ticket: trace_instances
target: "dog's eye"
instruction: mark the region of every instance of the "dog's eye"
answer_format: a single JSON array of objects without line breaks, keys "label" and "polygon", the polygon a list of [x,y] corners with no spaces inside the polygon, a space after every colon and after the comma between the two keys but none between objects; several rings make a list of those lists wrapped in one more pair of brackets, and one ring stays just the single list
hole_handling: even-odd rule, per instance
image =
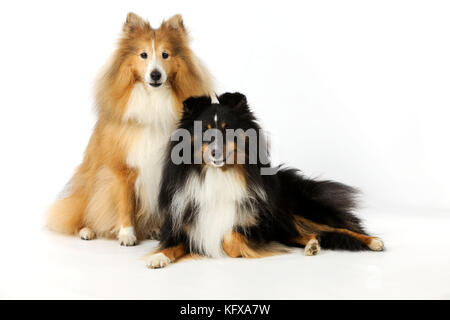
[{"label": "dog's eye", "polygon": [[148,56],[146,52],[142,52],[140,55],[141,58],[143,59],[147,59]]},{"label": "dog's eye", "polygon": [[167,59],[169,56],[169,54],[165,52],[163,52],[162,55],[163,59]]}]

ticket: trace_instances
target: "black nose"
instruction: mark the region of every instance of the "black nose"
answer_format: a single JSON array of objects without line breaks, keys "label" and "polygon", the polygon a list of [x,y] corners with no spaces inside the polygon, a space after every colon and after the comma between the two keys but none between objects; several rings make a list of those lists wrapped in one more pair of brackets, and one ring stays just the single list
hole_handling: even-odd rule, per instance
[{"label": "black nose", "polygon": [[152,80],[157,81],[161,79],[161,73],[159,71],[155,70],[153,71],[152,71],[150,75]]},{"label": "black nose", "polygon": [[220,149],[212,149],[211,151],[211,155],[213,158],[218,160],[223,158],[223,154]]}]

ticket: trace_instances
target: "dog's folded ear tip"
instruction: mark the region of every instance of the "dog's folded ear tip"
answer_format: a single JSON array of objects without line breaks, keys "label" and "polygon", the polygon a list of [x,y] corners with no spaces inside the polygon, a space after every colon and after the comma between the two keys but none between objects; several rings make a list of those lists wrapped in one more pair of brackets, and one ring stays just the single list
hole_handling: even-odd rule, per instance
[{"label": "dog's folded ear tip", "polygon": [[211,103],[211,97],[209,96],[192,96],[183,101],[183,108],[184,112],[190,112],[197,108],[199,108],[210,105]]},{"label": "dog's folded ear tip", "polygon": [[219,100],[222,104],[227,105],[234,108],[238,108],[247,105],[247,99],[245,95],[239,92],[235,92],[231,93],[232,92],[228,92],[223,94],[219,97]]},{"label": "dog's folded ear tip", "polygon": [[174,29],[179,29],[183,30],[184,28],[184,24],[183,19],[181,14],[175,14],[166,21],[167,25]]},{"label": "dog's folded ear tip", "polygon": [[124,26],[124,31],[127,32],[133,32],[135,29],[140,28],[151,25],[140,16],[133,12],[129,12],[127,15],[126,20]]},{"label": "dog's folded ear tip", "polygon": [[133,12],[129,12],[127,15],[126,20],[126,24],[133,24],[138,23],[144,20],[138,15]]},{"label": "dog's folded ear tip", "polygon": [[127,22],[136,17],[137,17],[137,13],[136,15],[135,13],[130,11],[130,12],[127,13],[127,20],[126,20]]},{"label": "dog's folded ear tip", "polygon": [[192,102],[192,97],[188,97],[190,98],[185,99],[182,104],[183,104],[183,110],[185,111],[189,111],[189,110],[191,106],[193,101]]}]

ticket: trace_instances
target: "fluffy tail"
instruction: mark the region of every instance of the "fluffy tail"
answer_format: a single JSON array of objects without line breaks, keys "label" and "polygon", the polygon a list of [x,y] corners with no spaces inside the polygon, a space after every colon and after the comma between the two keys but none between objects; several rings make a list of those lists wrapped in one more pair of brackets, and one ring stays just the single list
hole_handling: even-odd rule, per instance
[{"label": "fluffy tail", "polygon": [[336,230],[342,229],[363,235],[367,235],[363,227],[360,219],[355,216],[352,212],[357,206],[356,199],[358,192],[356,189],[340,183],[331,181],[317,181],[305,178],[295,169],[281,169],[277,174],[279,178],[283,197],[285,201],[283,205],[287,211],[292,213],[297,217],[296,221],[302,221],[300,228],[305,228],[317,234],[318,234],[321,247],[329,249],[362,250],[368,250],[367,245],[348,233],[343,233]]},{"label": "fluffy tail", "polygon": [[69,234],[76,234],[80,230],[82,222],[85,200],[73,195],[68,197],[57,200],[50,208],[48,212],[47,221],[47,227],[51,230],[62,233]]}]

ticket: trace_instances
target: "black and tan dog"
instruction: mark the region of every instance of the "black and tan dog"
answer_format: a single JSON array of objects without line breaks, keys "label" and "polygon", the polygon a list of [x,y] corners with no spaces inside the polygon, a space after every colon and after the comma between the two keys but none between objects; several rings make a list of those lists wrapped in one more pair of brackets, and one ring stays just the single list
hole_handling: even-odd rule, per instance
[{"label": "black and tan dog", "polygon": [[[270,169],[267,150],[263,147],[263,134],[247,104],[245,96],[238,93],[226,93],[218,98],[220,104],[212,103],[209,97],[190,98],[184,102],[184,112],[178,128],[190,133],[189,148],[181,152],[189,160],[176,165],[171,156],[178,143],[173,141],[166,159],[159,199],[160,211],[166,216],[161,235],[161,243],[158,251],[147,258],[147,266],[151,268],[163,267],[189,253],[217,257],[226,254],[232,257],[262,257],[285,251],[288,246],[305,246],[305,255],[316,255],[321,247],[329,249],[364,250],[383,251],[383,242],[378,238],[367,235],[358,219],[353,213],[356,191],[352,188],[337,182],[311,180],[304,177],[295,169],[280,168],[272,174],[263,174],[264,169]],[[204,140],[207,130],[214,130],[222,133],[223,140],[213,139]],[[251,148],[255,143],[259,146],[256,158]],[[254,132],[257,141],[251,141],[248,132]],[[244,147],[237,142],[240,138],[244,139]],[[200,154],[201,161],[196,163],[194,158]],[[228,132],[237,132],[230,140]],[[246,161],[238,161],[239,156]]]}]

